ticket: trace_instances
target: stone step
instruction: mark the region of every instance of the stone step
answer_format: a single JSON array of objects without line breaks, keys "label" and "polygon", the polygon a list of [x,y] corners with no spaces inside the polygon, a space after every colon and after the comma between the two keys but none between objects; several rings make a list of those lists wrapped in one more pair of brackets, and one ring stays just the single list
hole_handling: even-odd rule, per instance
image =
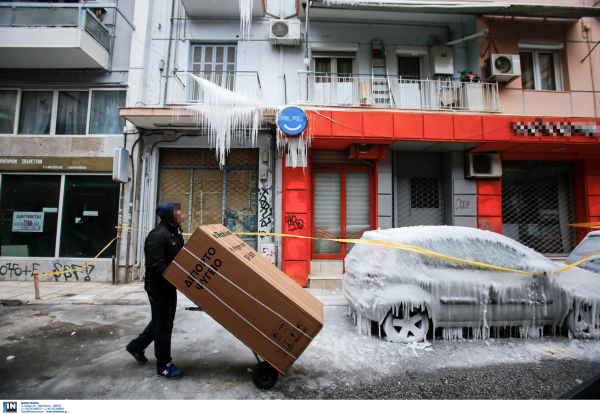
[{"label": "stone step", "polygon": [[308,287],[311,289],[342,289],[342,280],[343,274],[309,274],[308,277],[309,282]]},{"label": "stone step", "polygon": [[344,265],[343,260],[311,260],[311,266],[310,273],[314,275],[323,274],[344,274]]}]

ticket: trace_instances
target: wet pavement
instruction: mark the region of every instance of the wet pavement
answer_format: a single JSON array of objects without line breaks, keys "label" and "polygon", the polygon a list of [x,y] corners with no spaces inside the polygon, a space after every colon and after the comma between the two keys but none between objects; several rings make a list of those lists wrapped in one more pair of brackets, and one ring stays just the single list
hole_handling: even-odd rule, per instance
[{"label": "wet pavement", "polygon": [[184,372],[182,378],[173,380],[157,377],[152,345],[145,353],[151,361],[146,365],[137,364],[123,347],[145,327],[149,318],[149,308],[142,284],[117,285],[56,283],[41,283],[42,301],[33,298],[33,282],[0,282],[0,300],[22,300],[22,305],[0,306],[0,368],[3,374],[0,383],[0,395],[15,399],[95,399],[110,400],[203,399],[254,400],[310,399],[554,399],[600,372],[600,341],[571,340],[561,335],[532,339],[500,338],[478,341],[468,340],[450,341],[437,340],[424,349],[412,349],[403,344],[391,343],[378,337],[358,333],[340,291],[312,291],[325,305],[325,326],[300,358],[271,390],[259,390],[250,379],[256,361],[251,351],[205,313],[185,311],[192,303],[180,294],[173,338],[172,354],[175,362]]}]

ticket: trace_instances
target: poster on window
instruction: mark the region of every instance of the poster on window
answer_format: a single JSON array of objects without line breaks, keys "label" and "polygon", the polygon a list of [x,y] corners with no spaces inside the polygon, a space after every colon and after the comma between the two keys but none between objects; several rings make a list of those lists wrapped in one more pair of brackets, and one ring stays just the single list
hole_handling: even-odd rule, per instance
[{"label": "poster on window", "polygon": [[12,232],[43,232],[44,212],[13,212],[13,221]]}]

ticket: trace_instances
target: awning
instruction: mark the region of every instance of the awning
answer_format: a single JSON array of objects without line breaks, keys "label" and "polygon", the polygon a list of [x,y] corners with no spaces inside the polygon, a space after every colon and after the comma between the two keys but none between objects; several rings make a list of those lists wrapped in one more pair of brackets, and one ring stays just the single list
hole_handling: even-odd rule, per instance
[{"label": "awning", "polygon": [[[535,4],[519,4],[497,3],[471,2],[419,1],[385,0],[313,0],[310,10],[319,9],[327,9],[350,10],[414,13],[455,14],[492,15],[527,17],[557,18],[566,19],[579,19],[583,17],[600,17],[600,8],[591,7],[566,6]],[[303,0],[303,5],[307,2]]]}]

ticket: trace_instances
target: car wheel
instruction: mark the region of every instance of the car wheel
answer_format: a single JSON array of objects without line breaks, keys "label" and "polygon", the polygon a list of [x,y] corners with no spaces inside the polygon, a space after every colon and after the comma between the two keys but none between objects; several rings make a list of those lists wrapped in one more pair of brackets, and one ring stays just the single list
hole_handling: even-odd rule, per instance
[{"label": "car wheel", "polygon": [[575,309],[572,309],[567,316],[565,323],[567,328],[575,338],[582,339],[599,338],[600,332],[600,328],[598,319],[594,325],[594,320],[591,306],[584,305],[580,308],[578,316],[576,314]]},{"label": "car wheel", "polygon": [[387,314],[382,326],[389,342],[411,343],[415,341],[418,342],[425,340],[429,327],[429,320],[426,313],[417,310],[413,310],[404,317],[403,312],[397,316],[391,311]]}]

